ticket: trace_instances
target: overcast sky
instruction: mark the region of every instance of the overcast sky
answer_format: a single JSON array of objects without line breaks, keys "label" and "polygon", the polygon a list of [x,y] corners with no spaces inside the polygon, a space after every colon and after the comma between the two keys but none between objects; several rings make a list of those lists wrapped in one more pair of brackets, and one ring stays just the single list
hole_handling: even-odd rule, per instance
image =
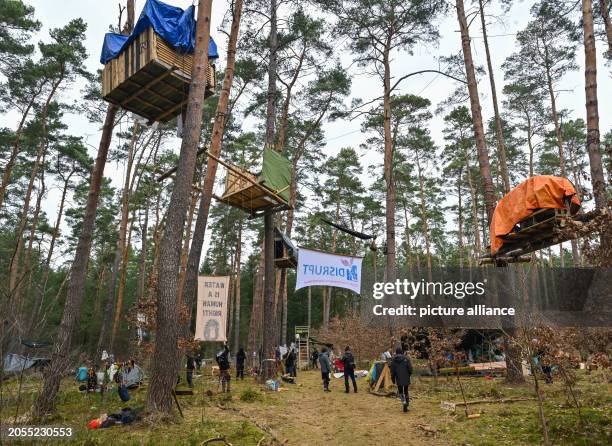
[{"label": "overcast sky", "polygon": [[[39,39],[47,39],[49,28],[62,26],[73,18],[82,17],[88,25],[85,45],[89,53],[87,67],[92,72],[100,68],[99,58],[103,37],[110,24],[117,24],[118,2],[113,0],[24,0],[36,8],[35,15],[43,24]],[[440,22],[440,40],[436,46],[418,46],[413,55],[397,54],[392,66],[392,73],[395,78],[413,71],[439,68],[435,57],[456,54],[462,49],[456,17],[451,9],[445,19]],[[518,2],[502,19],[490,18],[488,30],[499,97],[504,84],[501,66],[507,56],[516,50],[514,34],[525,27],[530,18],[529,11],[532,1]],[[583,65],[584,52],[581,44],[577,53],[577,61],[581,69],[567,75],[564,84],[564,91],[559,94],[558,107],[570,110],[572,118],[585,118],[585,102]],[[399,92],[417,94],[429,98],[433,104],[432,109],[452,92],[455,83],[442,76],[431,74],[412,77],[402,83]],[[360,121],[327,123],[324,128],[327,141],[326,154],[333,155],[342,147],[350,146],[357,148],[366,138],[360,131]],[[598,69],[600,126],[602,135],[612,127],[612,102],[610,98],[612,83],[609,67],[604,66],[600,56],[605,48],[598,41]],[[70,134],[84,137],[90,145],[90,153],[94,158],[99,139],[99,128],[88,123],[84,116],[73,115],[66,117]],[[379,80],[360,75],[358,68],[354,67],[349,71],[353,76],[353,96],[367,100],[379,96],[381,88]],[[220,58],[218,68],[223,67],[226,53],[226,37],[217,31],[227,7],[226,1],[216,0],[213,4],[212,26],[213,34],[219,49]],[[486,65],[479,21],[475,20],[471,28],[473,57],[477,65]],[[489,120],[493,114],[488,79],[485,75],[479,85],[484,120]],[[443,126],[442,116],[435,116],[431,123],[431,131],[434,139],[439,145],[443,144],[442,130]],[[108,164],[105,175],[111,177],[118,188],[121,184],[122,166]],[[57,194],[52,190],[45,205],[45,209],[50,219],[54,219],[58,200]],[[15,114],[0,115],[0,125],[14,128],[16,124]],[[377,155],[371,152],[360,152],[365,167],[371,163],[379,162]],[[352,61],[351,54],[338,47],[338,54],[343,65],[348,67]],[[185,8],[193,2],[185,0],[166,0],[171,4]],[[140,13],[145,0],[136,0],[136,18]],[[74,100],[78,100],[80,91],[76,88],[69,93]],[[491,10],[491,14],[502,15],[500,11]],[[369,182],[366,173],[363,180]],[[177,141],[176,150],[180,147]]]}]

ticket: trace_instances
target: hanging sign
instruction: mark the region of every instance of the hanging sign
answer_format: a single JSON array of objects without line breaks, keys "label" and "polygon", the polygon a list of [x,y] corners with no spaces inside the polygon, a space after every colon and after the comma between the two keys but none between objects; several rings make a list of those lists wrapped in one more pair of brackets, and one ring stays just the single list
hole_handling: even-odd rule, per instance
[{"label": "hanging sign", "polygon": [[328,253],[321,251],[308,249],[300,247],[298,251],[298,262],[296,286],[296,290],[313,285],[319,285],[346,288],[360,295],[361,283],[361,279],[362,257],[351,256]]},{"label": "hanging sign", "polygon": [[195,340],[206,341],[218,341],[222,342],[227,341],[226,328],[227,314],[227,301],[229,282],[229,276],[218,277],[208,276],[199,276],[198,281],[196,326],[195,335]]}]

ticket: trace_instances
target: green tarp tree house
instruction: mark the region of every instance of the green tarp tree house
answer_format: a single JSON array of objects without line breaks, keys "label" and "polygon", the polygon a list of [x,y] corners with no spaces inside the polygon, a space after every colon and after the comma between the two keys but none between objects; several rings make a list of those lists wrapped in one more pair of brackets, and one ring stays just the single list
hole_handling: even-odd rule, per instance
[{"label": "green tarp tree house", "polygon": [[256,217],[268,212],[275,212],[290,209],[289,205],[291,177],[291,163],[279,153],[270,149],[264,149],[263,166],[261,174],[255,174],[217,159],[222,164],[227,168],[227,174],[224,193],[219,199],[228,204],[243,210],[252,217]]}]

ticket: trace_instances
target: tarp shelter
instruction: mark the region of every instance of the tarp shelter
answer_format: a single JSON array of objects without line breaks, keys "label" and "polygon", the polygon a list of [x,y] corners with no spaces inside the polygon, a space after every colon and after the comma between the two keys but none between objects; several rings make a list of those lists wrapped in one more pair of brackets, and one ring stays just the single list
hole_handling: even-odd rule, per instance
[{"label": "tarp shelter", "polygon": [[289,189],[291,182],[291,162],[276,151],[266,148],[264,150],[262,176],[263,181],[265,185],[287,201],[290,199],[290,193]]},{"label": "tarp shelter", "polygon": [[[106,33],[99,62],[105,65],[102,74],[102,96],[106,100],[151,121],[166,122],[182,113],[186,105],[192,76],[196,21],[194,15],[195,6],[191,6],[185,10],[164,3],[158,0],[147,0],[131,34],[125,35],[114,33]],[[211,37],[208,50],[209,64],[207,73],[205,97],[213,95],[216,83],[214,66],[209,62],[218,57],[216,44]]]},{"label": "tarp shelter", "polygon": [[12,353],[10,353],[5,356],[3,363],[3,368],[4,374],[8,375],[13,374],[18,374],[22,372],[31,368],[43,367],[49,363],[49,358],[32,357],[28,357]]},{"label": "tarp shelter", "polygon": [[[125,35],[114,33],[105,34],[100,60],[102,65],[119,56],[140,34],[150,27],[170,45],[176,51],[189,54],[193,53],[195,46],[195,30],[196,26],[195,15],[195,6],[191,6],[184,10],[178,7],[172,6],[157,0],[147,0],[131,34]],[[211,36],[208,52],[209,59],[218,58],[217,46]]]},{"label": "tarp shelter", "polygon": [[580,200],[572,183],[565,178],[550,176],[536,176],[529,178],[514,188],[499,201],[494,212],[490,226],[491,250],[492,255],[496,254],[504,243],[503,237],[510,233],[518,223],[540,209],[565,209],[569,201],[575,213],[580,206]]}]

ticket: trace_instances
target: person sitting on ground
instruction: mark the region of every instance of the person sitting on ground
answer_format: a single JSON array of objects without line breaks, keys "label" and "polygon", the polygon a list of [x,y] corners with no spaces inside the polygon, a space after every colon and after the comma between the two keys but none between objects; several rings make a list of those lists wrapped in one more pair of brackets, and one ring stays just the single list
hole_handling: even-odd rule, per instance
[{"label": "person sitting on ground", "polygon": [[195,368],[195,361],[192,355],[191,354],[187,354],[186,371],[186,378],[188,385],[189,388],[193,388],[193,371]]},{"label": "person sitting on ground", "polygon": [[316,347],[315,347],[311,355],[312,368],[318,369],[318,359],[319,353]]},{"label": "person sitting on ground", "polygon": [[246,353],[242,347],[240,347],[238,352],[236,356],[236,379],[244,379],[244,370],[246,357]]},{"label": "person sitting on ground", "polygon": [[326,392],[330,392],[329,386],[330,380],[331,364],[326,347],[323,347],[321,353],[318,357],[320,365],[323,383],[324,391]]},{"label": "person sitting on ground", "polygon": [[404,412],[408,412],[409,408],[409,398],[408,387],[410,384],[410,380],[412,372],[412,365],[410,359],[404,355],[401,347],[396,348],[396,354],[391,362],[391,374],[392,382],[396,384],[398,388],[398,393],[402,402]]},{"label": "person sitting on ground", "polygon": [[230,351],[228,345],[224,344],[223,350],[219,352],[216,356],[216,361],[219,367],[220,375],[220,380],[222,387],[222,392],[230,393],[230,383],[231,379],[230,370]]},{"label": "person sitting on ground", "polygon": [[92,393],[96,391],[97,387],[97,378],[95,370],[93,367],[90,367],[87,372],[87,393]]},{"label": "person sitting on ground", "polygon": [[354,371],[355,373],[355,360],[349,346],[346,346],[344,354],[340,357],[343,364],[344,368],[345,393],[349,393],[349,378],[351,379],[353,386],[354,392],[357,393],[357,386]]}]

